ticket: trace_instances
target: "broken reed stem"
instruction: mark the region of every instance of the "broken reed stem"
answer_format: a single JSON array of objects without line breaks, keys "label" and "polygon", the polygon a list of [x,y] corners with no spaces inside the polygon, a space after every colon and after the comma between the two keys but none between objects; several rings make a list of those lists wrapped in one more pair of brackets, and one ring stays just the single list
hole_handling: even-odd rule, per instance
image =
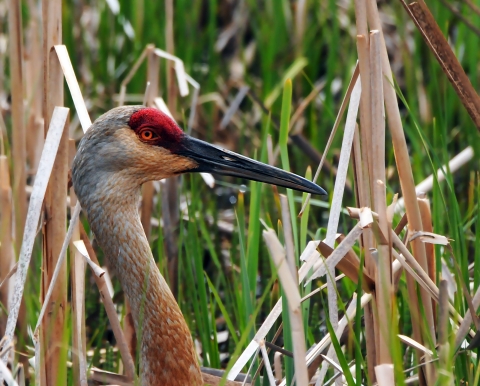
[{"label": "broken reed stem", "polygon": [[[76,249],[80,254],[91,269],[95,276],[100,277],[101,277],[107,273],[105,270],[91,260],[89,256],[88,252],[83,241],[78,239],[78,240],[73,242],[73,244]],[[113,288],[108,284],[109,288]],[[108,283],[108,279],[106,279],[107,281]]]},{"label": "broken reed stem", "polygon": [[[41,295],[42,303],[47,295],[61,249],[66,232],[66,206],[68,175],[68,125],[62,135],[45,198],[44,207],[45,216],[48,220],[43,228],[43,241]],[[40,357],[41,385],[66,384],[66,371],[58,371],[66,368],[62,351],[66,349],[63,343],[67,304],[67,271],[65,262],[62,266],[57,284],[52,293],[50,307],[42,321],[42,326],[40,334]],[[44,109],[43,113],[44,121],[44,133],[47,135],[52,114],[55,106],[63,106],[63,73],[53,46],[62,42],[62,4],[60,0],[42,0],[44,46],[43,51],[44,85]]]},{"label": "broken reed stem", "polygon": [[[39,165],[37,176],[34,182],[30,199],[18,264],[18,271],[15,278],[14,288],[12,294],[5,335],[5,346],[12,344],[25,285],[27,273],[30,262],[37,230],[48,182],[50,178],[53,166],[68,115],[69,109],[61,107],[56,107],[53,114]],[[37,364],[40,364],[40,358],[36,356]],[[5,362],[7,359],[5,356],[1,359]],[[39,380],[41,375],[37,374]]]},{"label": "broken reed stem", "polygon": [[391,257],[388,239],[388,233],[389,229],[386,210],[385,163],[385,129],[382,82],[382,71],[380,53],[380,43],[378,31],[372,31],[370,35],[370,72],[371,116],[372,120],[371,155],[373,161],[371,179],[371,191],[373,199],[373,208],[379,215],[378,224],[382,234],[387,235],[387,240],[383,240],[377,233],[377,245],[378,257],[376,275],[376,301],[380,331],[377,331],[378,344],[378,354],[377,359],[379,364],[391,363],[390,344],[390,331],[389,327],[392,320],[391,296],[392,292]]},{"label": "broken reed stem", "polygon": [[[99,290],[100,295],[102,300],[113,332],[119,348],[125,370],[126,375],[128,379],[133,381],[135,378],[135,366],[127,343],[123,334],[121,326],[118,318],[116,309],[107,287],[104,276],[99,277],[94,274],[93,277]],[[87,251],[90,258],[95,264],[99,265],[98,259],[82,224],[80,222],[80,236],[85,245]]]},{"label": "broken reed stem", "polygon": [[[74,248],[73,242],[80,239],[80,230],[77,223],[74,227],[70,244],[70,267],[71,289],[72,329],[72,350],[73,376],[76,384],[83,386],[87,386],[88,381],[87,376],[86,345],[85,316],[85,263],[83,258],[76,248]],[[76,151],[74,140],[69,139],[69,164],[71,168]],[[74,213],[77,200],[73,187],[70,187],[70,213]]]},{"label": "broken reed stem", "polygon": [[[393,244],[397,247],[403,258],[408,264],[415,273],[420,280],[417,281],[421,284],[422,288],[426,290],[433,299],[437,302],[439,301],[439,290],[435,283],[431,280],[428,274],[413,256],[407,248],[392,229],[391,233]],[[462,323],[463,317],[459,315],[457,311],[453,306],[454,305],[449,304],[449,311],[455,321]],[[398,252],[396,256],[398,260]],[[400,255],[400,261],[402,258]],[[394,250],[394,254],[396,253]]]},{"label": "broken reed stem", "polygon": [[10,0],[8,8],[9,26],[9,42],[10,76],[11,84],[15,86],[11,88],[12,145],[13,171],[13,196],[15,212],[15,235],[16,251],[20,250],[25,223],[27,210],[27,201],[25,189],[26,181],[26,134],[24,122],[23,81],[22,63],[23,59],[23,48],[21,0]]},{"label": "broken reed stem", "polygon": [[[383,78],[383,89],[387,118],[394,148],[394,153],[403,195],[405,199],[405,206],[408,218],[408,228],[410,232],[423,230],[421,217],[416,196],[415,188],[408,150],[404,133],[395,90],[392,73],[388,57],[379,16],[376,2],[373,0],[367,0],[367,12],[369,25],[374,29],[380,31],[380,52],[384,77]],[[435,333],[434,328],[433,313],[430,300],[422,290],[422,298],[425,308],[425,312],[428,328],[423,330],[430,335],[425,341],[431,341],[435,345]],[[416,240],[411,243],[414,256],[426,271],[427,267],[425,247],[420,240]]]},{"label": "broken reed stem", "polygon": [[[372,173],[373,161],[371,152],[372,146],[372,135],[371,131],[372,125],[372,112],[371,87],[370,54],[369,35],[357,35],[357,47],[361,80],[362,84],[362,94],[360,106],[361,141],[362,145],[362,157],[364,164],[364,177],[368,190],[366,190],[365,202],[360,205],[371,207],[371,188],[370,184]],[[366,259],[366,263],[367,269],[375,270],[375,267],[370,267],[374,264],[370,259]],[[375,272],[369,272],[372,274]]]},{"label": "broken reed stem", "polygon": [[[368,47],[368,38],[369,40],[368,32],[367,17],[367,13],[366,0],[355,0],[354,5],[355,3],[355,17],[357,32],[357,40],[359,36],[364,36],[366,41]],[[363,74],[361,71],[361,75],[363,78]]]},{"label": "broken reed stem", "polygon": [[[43,229],[42,284],[41,298],[43,303],[51,283],[66,233],[66,220],[67,210],[66,205],[68,177],[68,117],[67,119],[52,171],[52,175],[46,192],[44,208],[45,216],[48,219]],[[58,369],[64,369],[66,365],[63,361],[65,357],[61,351],[66,349],[63,340],[66,319],[67,299],[67,266],[65,260],[59,273],[57,284],[53,290],[48,311],[43,320],[41,345],[43,366],[45,372],[47,384],[61,384],[66,383],[66,372]],[[63,105],[63,75],[56,54],[53,50],[48,53],[49,73],[46,90],[47,117],[45,121],[48,122],[55,105]]]},{"label": "broken reed stem", "polygon": [[[357,189],[359,207],[370,207],[370,190],[368,174],[368,165],[363,156],[367,153],[365,144],[361,148],[360,141],[360,135],[364,136],[364,133],[359,134],[359,129],[357,124],[355,131],[355,135],[353,144],[354,148],[355,185]],[[376,364],[375,331],[375,325],[373,319],[373,312],[371,302],[365,306],[364,316],[365,330],[365,341],[367,353],[367,367],[368,375],[372,381],[374,381],[375,373],[374,369]],[[360,239],[360,249],[363,253],[365,257],[365,267],[363,273],[363,286],[365,291],[366,277],[375,277],[369,275],[372,271],[374,276],[376,269],[370,253],[373,246],[373,236],[371,228],[365,228]],[[363,92],[360,101],[360,115],[362,114]]]},{"label": "broken reed stem", "polygon": [[[357,48],[359,59],[359,66],[362,85],[362,94],[360,104],[360,128],[361,146],[362,168],[361,180],[363,193],[361,197],[360,207],[372,207],[371,200],[371,187],[370,182],[372,174],[372,167],[373,163],[371,151],[372,147],[372,135],[371,131],[372,123],[371,96],[370,67],[369,40],[369,35],[357,35]],[[365,232],[363,240],[365,251],[365,267],[367,271],[371,276],[375,276],[376,267],[369,250],[374,247],[373,236],[371,229]],[[373,367],[371,373],[373,374]]]},{"label": "broken reed stem", "polygon": [[[369,37],[367,24],[366,5],[365,0],[355,0],[355,7],[357,30],[357,49],[359,61],[359,65],[360,77],[362,85],[362,94],[360,102],[360,137],[361,143],[359,147],[361,155],[361,163],[354,166],[360,168],[358,180],[359,200],[359,207],[372,207],[370,181],[372,173],[371,144],[371,123],[372,119],[371,114],[370,68]],[[377,362],[376,338],[377,334],[373,311],[371,302],[365,306],[365,326],[366,342],[368,374],[373,383],[375,376],[374,368]],[[373,234],[371,229],[365,229],[361,239],[365,262],[365,270],[371,277],[375,277],[376,273],[376,266],[371,254],[374,244]]]}]

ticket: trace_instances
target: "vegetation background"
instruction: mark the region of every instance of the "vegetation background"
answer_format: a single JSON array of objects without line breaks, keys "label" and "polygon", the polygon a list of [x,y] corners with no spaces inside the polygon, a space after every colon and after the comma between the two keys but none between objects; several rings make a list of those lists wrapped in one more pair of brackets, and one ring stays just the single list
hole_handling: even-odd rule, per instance
[{"label": "vegetation background", "polygon": [[[302,134],[310,146],[299,143],[298,136],[290,141],[288,149],[290,171],[310,177],[324,151],[357,60],[354,1],[339,0],[266,0],[136,1],[118,0],[96,1],[62,1],[63,37],[92,120],[118,103],[121,84],[148,44],[172,52],[184,62],[186,72],[201,86],[191,134],[253,158],[280,165],[278,124],[282,111],[282,92],[286,78],[293,79],[292,109],[294,120],[289,135]],[[199,342],[203,366],[222,368],[239,355],[280,296],[282,290],[261,233],[266,225],[283,237],[280,206],[276,188],[227,178],[217,179],[214,189],[207,186],[199,175],[182,177],[178,195],[178,221],[167,236],[162,226],[162,200],[156,189],[151,214],[150,242],[161,271],[169,278],[164,239],[174,240],[178,248],[178,300],[195,339]],[[442,274],[442,258],[458,288],[452,303],[462,316],[468,310],[462,280],[473,294],[480,285],[480,236],[478,155],[480,151],[478,131],[438,63],[399,0],[378,3],[397,91],[414,179],[417,184],[470,145],[476,156],[454,174],[447,172],[447,182],[435,183],[429,194],[434,232],[451,238],[458,272],[444,247],[435,245],[437,280]],[[480,3],[443,0],[426,2],[475,89],[479,90]],[[87,270],[85,293],[86,339],[89,365],[119,373],[121,359],[91,273]],[[30,0],[21,2],[24,65],[24,121],[28,124],[43,82],[41,69],[42,15],[40,2]],[[296,223],[295,248],[297,258],[309,240],[324,239],[342,139],[343,122],[328,153],[318,183],[331,194],[326,200],[312,199],[309,213]],[[0,106],[2,118],[2,155],[6,155],[13,175],[11,94],[15,89],[9,52],[8,16],[10,1],[0,1]],[[21,323],[35,327],[41,306],[42,236],[37,238],[25,290],[25,312]],[[160,61],[159,94],[166,101],[180,126],[187,131],[193,96],[180,97],[175,78],[166,61]],[[321,291],[303,307],[307,348],[320,341],[327,331],[327,294]],[[451,382],[458,384],[478,384],[480,373],[475,350],[452,353]],[[412,324],[405,275],[399,278],[397,294],[398,328],[404,336],[412,336]],[[147,79],[147,62],[142,63],[127,86],[125,104],[139,104],[143,102]],[[401,191],[388,129],[385,163],[387,174],[387,204]],[[347,364],[365,363],[365,342],[361,330],[353,328],[344,352]],[[401,366],[406,378],[414,377],[419,359],[410,348],[399,347],[397,366]],[[358,286],[346,277],[338,285],[341,313]],[[69,136],[77,141],[82,134],[69,91],[65,93],[65,105],[72,108]],[[356,207],[353,170],[348,175],[343,205]],[[122,289],[112,277],[114,300],[121,318],[125,313]],[[225,115],[246,85],[249,90],[232,117],[225,122]],[[71,361],[71,328],[67,320],[64,335],[65,360]],[[338,231],[346,235],[356,222],[343,212]],[[27,166],[27,183],[31,186],[36,172],[32,155]],[[33,357],[27,333],[25,345],[18,347],[20,356]],[[34,133],[27,130],[28,154],[35,154]],[[293,213],[299,213],[303,196],[295,192]],[[67,384],[74,384],[74,373],[68,365]],[[359,372],[363,384],[372,383],[365,372]],[[311,288],[323,286],[323,278],[314,281]],[[1,318],[5,324],[7,310],[3,306]],[[225,339],[215,331],[228,331]],[[99,260],[109,267],[98,249]],[[266,339],[273,339],[274,328]],[[1,280],[9,272],[1,271]],[[283,346],[283,337],[275,344]],[[285,368],[292,365],[287,358]]]}]

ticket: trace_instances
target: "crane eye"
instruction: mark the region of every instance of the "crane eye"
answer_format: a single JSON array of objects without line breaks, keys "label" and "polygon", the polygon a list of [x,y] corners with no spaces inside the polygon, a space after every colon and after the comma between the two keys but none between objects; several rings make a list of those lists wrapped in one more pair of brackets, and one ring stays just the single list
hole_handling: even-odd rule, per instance
[{"label": "crane eye", "polygon": [[158,137],[151,129],[144,129],[138,134],[140,134],[140,138],[145,141],[149,141],[154,139]]}]

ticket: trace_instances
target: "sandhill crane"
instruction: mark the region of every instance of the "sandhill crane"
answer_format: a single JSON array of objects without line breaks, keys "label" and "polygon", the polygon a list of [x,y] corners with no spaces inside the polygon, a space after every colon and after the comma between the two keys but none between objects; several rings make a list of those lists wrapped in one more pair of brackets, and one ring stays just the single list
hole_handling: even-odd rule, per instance
[{"label": "sandhill crane", "polygon": [[146,386],[157,385],[173,386],[204,385],[190,331],[166,282],[158,270],[141,224],[138,209],[141,185],[147,181],[158,180],[188,172],[209,172],[261,181],[315,194],[326,194],[322,188],[304,178],[217,147],[186,135],[169,117],[155,109],[142,106],[125,106],[112,109],[97,119],[80,142],[72,168],[72,180],[74,188],[95,236],[104,252],[109,258],[131,306],[135,329],[140,343],[140,374],[141,384]]}]

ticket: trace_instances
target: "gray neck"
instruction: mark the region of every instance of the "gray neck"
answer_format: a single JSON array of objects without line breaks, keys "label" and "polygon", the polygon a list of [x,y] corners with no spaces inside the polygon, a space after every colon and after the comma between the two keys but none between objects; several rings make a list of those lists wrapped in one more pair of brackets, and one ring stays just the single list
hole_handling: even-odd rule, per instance
[{"label": "gray neck", "polygon": [[[132,310],[137,338],[140,342],[141,352],[140,351],[142,385],[166,384],[171,385],[199,385],[203,384],[191,335],[180,310],[167,284],[156,266],[139,217],[138,208],[140,193],[140,187],[133,184],[121,183],[118,178],[106,178],[87,189],[80,189],[84,194],[78,196],[85,211],[92,229],[100,245],[108,257],[129,302]],[[129,189],[123,186],[135,186]]]},{"label": "gray neck", "polygon": [[81,202],[87,213],[88,220],[98,242],[107,257],[114,272],[119,279],[126,296],[130,303],[137,328],[141,310],[144,308],[146,298],[145,294],[151,290],[150,286],[155,285],[154,290],[169,291],[168,287],[155,264],[152,253],[141,224],[138,209],[140,194],[140,186],[130,189],[119,189],[117,180],[109,181],[108,179],[99,184],[86,198],[87,202]]}]

